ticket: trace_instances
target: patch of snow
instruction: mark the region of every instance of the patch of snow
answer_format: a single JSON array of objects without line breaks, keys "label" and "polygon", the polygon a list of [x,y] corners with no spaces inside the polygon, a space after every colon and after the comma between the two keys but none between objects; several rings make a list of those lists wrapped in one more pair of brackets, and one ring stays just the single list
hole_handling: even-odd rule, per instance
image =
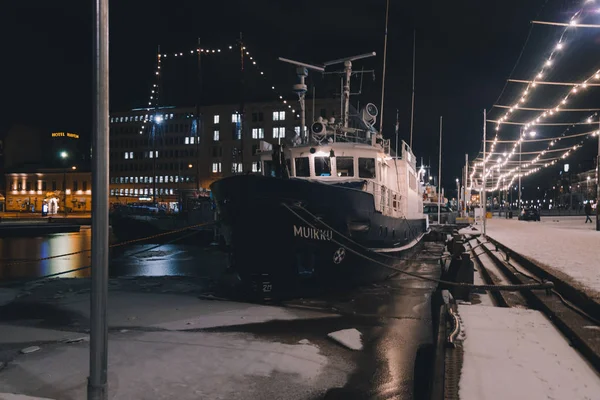
[{"label": "patch of snow", "polygon": [[301,339],[301,340],[297,342],[300,344],[309,345],[312,343],[307,339]]},{"label": "patch of snow", "polygon": [[[172,332],[147,332],[132,336],[110,336],[108,380],[111,398],[116,399],[217,399],[238,400],[280,397],[272,394],[284,395],[286,399],[295,400],[318,397],[330,387],[339,387],[344,385],[353,368],[343,364],[330,364],[326,356],[320,354],[319,348],[313,345],[288,344],[258,340],[254,336],[241,334]],[[72,346],[64,344],[46,351],[15,359],[12,364],[16,367],[2,371],[0,375],[0,392],[23,392],[63,399],[85,399],[90,350],[85,346]],[[270,396],[259,391],[267,389]]]},{"label": "patch of snow", "polygon": [[[488,220],[487,234],[518,253],[548,266],[556,271],[565,275],[590,292],[591,296],[600,299],[600,250],[598,243],[600,239],[600,232],[595,232],[595,224],[584,224],[585,216],[577,217],[562,217],[542,218],[541,222],[495,219]],[[552,222],[556,219],[560,222]]]},{"label": "patch of snow", "polygon": [[327,336],[335,341],[348,348],[352,350],[362,350],[363,346],[362,341],[362,336],[361,332],[353,328],[351,328],[329,333]]},{"label": "patch of snow", "polygon": [[470,225],[470,226],[459,229],[458,232],[459,234],[466,235],[477,236],[482,234],[483,229],[482,225]]},{"label": "patch of snow", "polygon": [[22,354],[26,354],[35,352],[40,350],[42,349],[38,346],[32,346],[21,349],[20,351]]},{"label": "patch of snow", "polygon": [[64,343],[70,343],[87,342],[90,340],[89,336],[82,336],[84,337],[79,337],[66,339],[65,338]]},{"label": "patch of snow", "polygon": [[599,330],[600,332],[600,326],[583,326],[584,329]]},{"label": "patch of snow", "polygon": [[54,399],[47,398],[35,397],[18,394],[6,393],[0,393],[0,400],[52,400]]},{"label": "patch of snow", "polygon": [[576,352],[543,314],[537,311],[522,309],[459,305],[458,309],[463,321],[463,327],[467,337],[463,344],[464,358],[459,387],[460,400],[550,399],[597,399],[600,392],[600,378],[585,360]]}]

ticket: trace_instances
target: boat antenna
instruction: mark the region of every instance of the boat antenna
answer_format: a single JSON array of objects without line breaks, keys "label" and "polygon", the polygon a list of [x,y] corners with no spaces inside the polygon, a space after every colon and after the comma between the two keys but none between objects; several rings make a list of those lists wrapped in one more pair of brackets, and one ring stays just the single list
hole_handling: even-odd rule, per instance
[{"label": "boat antenna", "polygon": [[387,44],[388,32],[388,28],[389,6],[389,0],[386,0],[386,15],[385,26],[384,43],[383,64],[382,81],[381,102],[380,113],[379,118],[380,116],[380,121],[379,128],[380,134],[382,134],[383,122],[384,100],[386,69]]},{"label": "boat antenna", "polygon": [[412,83],[412,89],[411,112],[411,117],[410,136],[409,145],[412,150],[413,142],[413,136],[414,116],[415,94],[415,72],[416,50],[416,28],[413,32],[413,60]]},{"label": "boat antenna", "polygon": [[371,52],[355,56],[335,60],[324,63],[325,67],[336,64],[344,63],[345,80],[343,89],[344,105],[342,111],[342,115],[343,127],[348,128],[349,110],[350,86],[350,78],[352,74],[352,61],[356,60],[375,56],[377,54],[375,52]]},{"label": "boat antenna", "polygon": [[[296,92],[299,98],[301,125],[301,138],[303,143],[310,143],[311,138],[307,138],[306,125],[305,95],[307,91],[307,86],[304,79],[308,76],[308,69],[312,69],[321,72],[325,71],[325,67],[316,66],[280,57],[278,59],[281,61],[292,64],[297,66],[296,71],[300,82],[296,84],[293,87],[294,92]],[[314,97],[313,99],[313,111],[314,109]],[[314,95],[314,88],[313,93]]]}]

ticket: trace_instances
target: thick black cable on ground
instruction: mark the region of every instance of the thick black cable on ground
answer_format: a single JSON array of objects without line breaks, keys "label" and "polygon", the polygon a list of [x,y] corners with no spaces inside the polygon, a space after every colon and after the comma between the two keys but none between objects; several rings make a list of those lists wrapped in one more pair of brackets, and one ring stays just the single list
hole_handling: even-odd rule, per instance
[{"label": "thick black cable on ground", "polygon": [[[461,287],[467,287],[475,289],[488,290],[497,290],[514,291],[523,290],[550,289],[554,287],[554,283],[550,282],[539,284],[505,285],[477,285],[466,283],[454,282],[437,279],[409,272],[386,264],[350,248],[347,246],[332,238],[331,241],[348,251],[360,257],[389,269],[412,277],[448,286]],[[294,215],[313,229],[318,229],[312,224],[286,204],[280,203]],[[343,238],[355,243],[355,242],[329,227],[326,223],[319,221],[319,222],[333,231]],[[358,245],[371,253],[379,254],[361,245]],[[406,261],[403,259],[396,258],[391,256],[386,256],[401,261]]]}]

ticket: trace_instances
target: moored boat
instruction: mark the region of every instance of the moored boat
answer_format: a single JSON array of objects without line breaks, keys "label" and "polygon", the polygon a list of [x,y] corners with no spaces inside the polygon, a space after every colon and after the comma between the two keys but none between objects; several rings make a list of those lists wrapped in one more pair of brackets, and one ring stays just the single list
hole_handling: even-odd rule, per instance
[{"label": "moored boat", "polygon": [[[309,134],[290,146],[261,144],[261,175],[250,174],[225,177],[211,185],[223,237],[230,250],[231,270],[244,283],[266,296],[284,296],[288,294],[301,294],[305,289],[313,287],[327,288],[368,283],[384,279],[396,271],[386,266],[396,263],[389,255],[400,257],[416,250],[428,228],[428,222],[423,213],[421,174],[417,173],[415,155],[404,141],[397,155],[390,148],[390,143],[374,127],[378,111],[374,104],[369,104],[356,116],[349,116],[349,80],[352,61],[357,58],[343,59],[346,73],[345,100],[341,121],[319,119],[312,124]],[[300,110],[304,115],[302,97]]]}]

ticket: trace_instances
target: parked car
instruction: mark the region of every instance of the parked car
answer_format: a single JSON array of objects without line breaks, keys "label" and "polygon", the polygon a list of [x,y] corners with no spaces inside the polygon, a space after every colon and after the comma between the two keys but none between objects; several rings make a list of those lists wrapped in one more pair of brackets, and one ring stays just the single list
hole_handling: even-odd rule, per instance
[{"label": "parked car", "polygon": [[540,221],[540,216],[539,211],[535,208],[528,208],[521,210],[521,211],[518,218],[519,220],[528,221]]},{"label": "parked car", "polygon": [[[455,224],[458,213],[442,203],[440,210],[440,218],[442,224]],[[437,222],[438,218],[438,203],[424,203],[424,214],[428,215],[429,221],[430,223]]]}]

